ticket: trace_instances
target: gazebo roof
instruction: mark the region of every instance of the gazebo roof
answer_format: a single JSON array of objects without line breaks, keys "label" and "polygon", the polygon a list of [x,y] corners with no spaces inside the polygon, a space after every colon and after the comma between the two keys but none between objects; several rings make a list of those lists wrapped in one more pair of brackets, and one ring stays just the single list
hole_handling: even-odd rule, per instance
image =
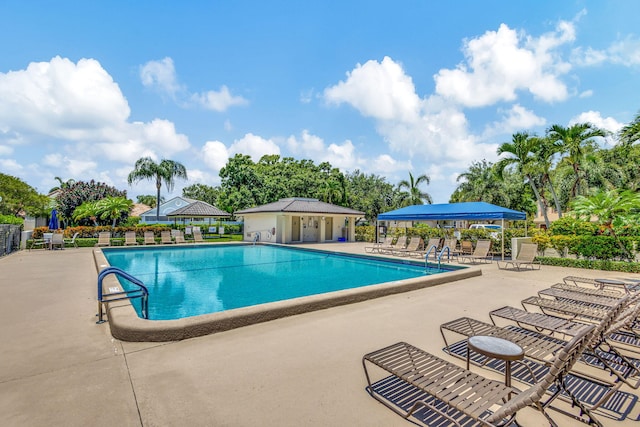
[{"label": "gazebo roof", "polygon": [[331,204],[310,198],[285,198],[272,203],[267,204],[252,208],[244,209],[236,212],[236,214],[241,215],[259,213],[279,212],[294,213],[328,214],[364,216],[364,212]]},{"label": "gazebo roof", "polygon": [[220,209],[205,202],[201,201],[196,201],[186,206],[176,210],[172,212],[167,215],[169,217],[186,217],[190,218],[201,217],[228,217],[232,215]]}]

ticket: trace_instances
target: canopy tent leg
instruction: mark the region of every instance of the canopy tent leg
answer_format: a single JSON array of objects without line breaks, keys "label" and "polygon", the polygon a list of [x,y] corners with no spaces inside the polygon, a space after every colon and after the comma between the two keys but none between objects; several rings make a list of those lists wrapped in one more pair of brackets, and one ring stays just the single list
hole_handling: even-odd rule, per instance
[{"label": "canopy tent leg", "polygon": [[[502,218],[501,221],[501,226],[502,230],[501,234],[502,238],[501,237],[502,243],[502,260],[503,262],[505,258],[504,257],[505,249],[504,251],[505,245],[504,241],[505,237],[505,229],[504,218]],[[512,249],[512,260],[513,258],[513,247]]]}]

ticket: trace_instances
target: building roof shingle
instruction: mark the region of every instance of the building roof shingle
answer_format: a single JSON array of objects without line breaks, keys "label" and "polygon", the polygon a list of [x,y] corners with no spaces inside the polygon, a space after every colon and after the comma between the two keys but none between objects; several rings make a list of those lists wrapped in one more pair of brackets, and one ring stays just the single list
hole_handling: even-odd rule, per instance
[{"label": "building roof shingle", "polygon": [[256,213],[277,212],[306,213],[321,214],[332,214],[364,216],[364,212],[331,204],[310,198],[284,198],[275,202],[252,208],[245,209],[235,212],[240,215]]},{"label": "building roof shingle", "polygon": [[201,201],[196,201],[186,206],[176,210],[172,212],[167,215],[169,217],[175,217],[179,216],[186,217],[228,217],[232,215],[220,209],[205,202]]}]

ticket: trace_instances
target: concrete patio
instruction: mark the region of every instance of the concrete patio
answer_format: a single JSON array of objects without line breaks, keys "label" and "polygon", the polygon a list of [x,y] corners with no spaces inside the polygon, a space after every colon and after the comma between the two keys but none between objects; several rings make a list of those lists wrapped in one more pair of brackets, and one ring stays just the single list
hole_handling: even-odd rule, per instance
[{"label": "concrete patio", "polygon": [[[0,259],[0,343],[0,425],[7,426],[338,426],[412,426],[366,394],[361,358],[365,353],[402,340],[459,364],[463,363],[443,353],[439,324],[464,315],[488,321],[488,310],[508,304],[518,306],[520,300],[568,276],[624,278],[633,275],[542,266],[540,271],[519,272],[498,270],[495,263],[484,266],[482,276],[425,289],[299,315],[198,338],[168,343],[143,343],[121,342],[110,337],[109,324],[96,325],[96,274],[91,248],[57,250],[22,251]],[[541,415],[527,408],[517,417],[522,425],[548,425]],[[623,422],[599,417],[606,426],[637,426],[638,403]],[[363,253],[364,243],[318,244],[324,249]],[[585,425],[552,411],[552,416],[563,426]],[[488,376],[494,375],[491,371],[471,368]]]}]

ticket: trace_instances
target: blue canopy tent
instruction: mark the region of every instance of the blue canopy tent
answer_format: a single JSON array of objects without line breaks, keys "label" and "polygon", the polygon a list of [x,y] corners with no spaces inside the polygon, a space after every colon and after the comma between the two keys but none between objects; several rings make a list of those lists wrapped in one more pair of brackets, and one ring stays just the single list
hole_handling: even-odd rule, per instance
[{"label": "blue canopy tent", "polygon": [[[501,220],[502,229],[504,230],[504,220],[526,220],[526,213],[505,208],[484,202],[463,202],[461,203],[440,204],[426,205],[413,205],[378,215],[377,221],[414,221],[457,220]],[[504,233],[502,233],[502,257],[504,260]]]}]

